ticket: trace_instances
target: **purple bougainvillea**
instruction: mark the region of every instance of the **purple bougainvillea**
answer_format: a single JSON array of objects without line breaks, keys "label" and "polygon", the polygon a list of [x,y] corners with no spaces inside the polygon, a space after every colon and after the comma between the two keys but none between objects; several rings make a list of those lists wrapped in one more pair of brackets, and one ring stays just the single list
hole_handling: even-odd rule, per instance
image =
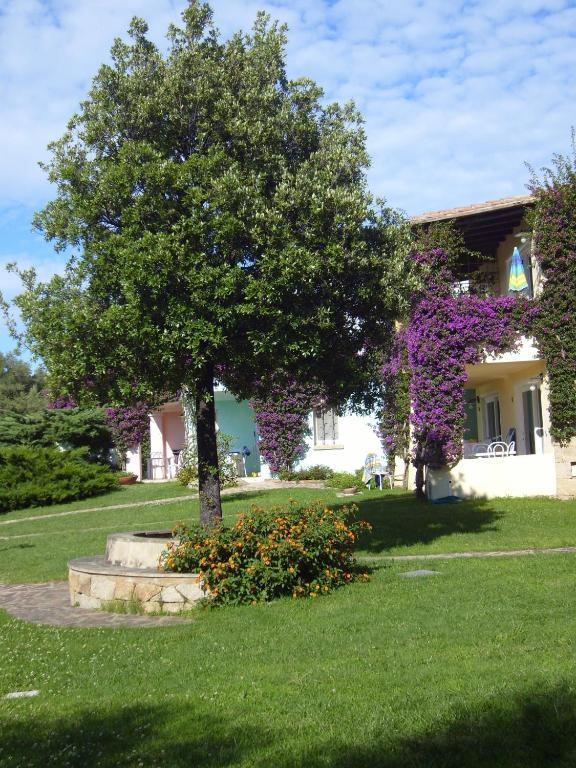
[{"label": "purple bougainvillea", "polygon": [[[413,253],[414,260],[428,275],[424,288],[413,296],[410,318],[400,333],[392,357],[383,368],[384,381],[399,374],[402,357],[399,351],[405,348],[405,357],[409,371],[409,395],[414,446],[413,460],[417,467],[425,465],[434,467],[451,466],[461,458],[465,415],[464,388],[467,377],[465,365],[480,362],[486,355],[511,350],[527,330],[537,310],[524,299],[512,296],[482,297],[471,294],[455,293],[452,287],[456,281],[447,265],[447,257],[442,248]],[[391,418],[383,444],[393,447],[402,428],[400,408],[396,425]]]},{"label": "purple bougainvillea", "polygon": [[106,417],[113,436],[114,443],[119,451],[125,455],[127,451],[134,448],[144,441],[149,433],[149,421],[150,405],[144,402],[139,402],[132,406],[110,407],[106,409]]},{"label": "purple bougainvillea", "polygon": [[270,380],[258,382],[257,393],[252,399],[250,403],[255,413],[255,418],[259,436],[259,451],[273,472],[291,468],[295,463],[303,458],[306,452],[306,438],[309,434],[308,416],[312,408],[320,403],[321,397],[318,387],[300,385],[293,377],[275,374]]},{"label": "purple bougainvillea", "polygon": [[68,395],[61,395],[63,396],[58,396],[48,402],[46,407],[51,410],[69,410],[77,407],[77,402],[72,396]]}]

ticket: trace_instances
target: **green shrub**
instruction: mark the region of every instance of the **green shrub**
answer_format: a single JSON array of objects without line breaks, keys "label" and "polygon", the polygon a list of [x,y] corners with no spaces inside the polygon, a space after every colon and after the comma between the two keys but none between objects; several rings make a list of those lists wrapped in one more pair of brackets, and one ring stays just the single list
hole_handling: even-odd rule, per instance
[{"label": "green shrub", "polygon": [[314,598],[356,578],[367,579],[366,573],[358,569],[352,551],[357,535],[370,526],[362,521],[354,521],[357,507],[332,509],[318,502],[305,507],[284,506],[267,511],[254,507],[249,513],[241,515],[233,527],[211,529],[178,527],[174,532],[176,540],[162,555],[161,562],[165,570],[200,574],[207,592],[215,604],[257,603],[285,595]]},{"label": "green shrub", "polygon": [[[234,487],[237,483],[237,470],[236,465],[230,455],[232,445],[235,439],[234,436],[219,431],[217,434],[217,445],[220,481],[222,487]],[[188,449],[183,463],[176,476],[177,479],[182,485],[187,486],[197,483],[198,479],[198,462],[197,451]]]},{"label": "green shrub", "polygon": [[328,486],[340,489],[344,488],[357,487],[361,485],[361,482],[358,478],[357,473],[343,472],[337,472],[328,480],[327,484]]},{"label": "green shrub", "polygon": [[112,444],[112,435],[107,423],[104,408],[72,408],[47,410],[23,416],[0,413],[0,447],[22,446],[59,447],[72,450],[82,448],[88,448],[87,459],[107,463]]},{"label": "green shrub", "polygon": [[325,480],[331,478],[334,473],[330,467],[323,465],[315,465],[306,469],[290,470],[282,469],[279,473],[279,479],[292,481],[305,480]]},{"label": "green shrub", "polygon": [[31,447],[24,446],[9,448],[0,448],[0,513],[14,509],[58,503],[84,498],[105,492],[117,486],[117,479],[108,467],[88,462],[84,459],[87,450],[62,451],[56,448]]}]

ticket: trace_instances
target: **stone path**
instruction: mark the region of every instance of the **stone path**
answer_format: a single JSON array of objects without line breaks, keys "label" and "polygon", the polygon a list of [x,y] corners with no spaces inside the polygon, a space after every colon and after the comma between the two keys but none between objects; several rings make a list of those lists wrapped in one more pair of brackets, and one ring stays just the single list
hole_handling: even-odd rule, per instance
[{"label": "stone path", "polygon": [[0,584],[0,608],[4,609],[13,617],[26,620],[36,624],[85,628],[94,627],[152,627],[191,623],[192,619],[173,616],[147,616],[109,613],[104,611],[88,610],[69,606],[68,581],[51,581],[53,582],[30,584]]},{"label": "stone path", "polygon": [[451,553],[441,553],[414,555],[407,555],[389,556],[385,555],[363,556],[358,557],[357,559],[364,562],[371,561],[396,561],[400,562],[407,561],[438,560],[443,560],[467,558],[483,558],[512,556],[516,557],[521,556],[553,554],[576,553],[576,547],[572,546],[564,546],[566,547],[544,548],[531,548],[512,550],[478,551],[459,552]]}]

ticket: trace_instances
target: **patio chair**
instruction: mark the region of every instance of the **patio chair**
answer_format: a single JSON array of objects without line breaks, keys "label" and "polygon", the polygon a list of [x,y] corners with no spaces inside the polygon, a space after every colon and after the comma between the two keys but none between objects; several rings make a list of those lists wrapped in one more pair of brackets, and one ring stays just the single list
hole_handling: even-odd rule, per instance
[{"label": "patio chair", "polygon": [[465,454],[464,458],[475,458],[482,457],[487,455],[489,443],[476,443],[468,447],[468,454]]},{"label": "patio chair", "polygon": [[503,441],[495,441],[490,443],[487,450],[489,455],[492,457],[504,457],[508,455],[508,444]]},{"label": "patio chair", "polygon": [[[382,489],[382,485],[383,477],[387,475],[384,468],[383,463],[379,457],[374,453],[369,453],[366,457],[364,465],[362,480],[366,487],[370,489],[372,479],[374,479],[375,486],[380,489]],[[390,481],[389,477],[386,478]]]}]

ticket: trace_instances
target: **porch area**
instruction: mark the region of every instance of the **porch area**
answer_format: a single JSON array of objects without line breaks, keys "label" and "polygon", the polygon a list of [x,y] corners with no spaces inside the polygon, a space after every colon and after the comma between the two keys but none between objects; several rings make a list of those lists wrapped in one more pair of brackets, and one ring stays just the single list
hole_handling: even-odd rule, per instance
[{"label": "porch area", "polygon": [[548,393],[545,375],[545,365],[527,338],[517,351],[490,359],[480,364],[467,366],[468,378],[465,391],[466,415],[463,443],[463,459],[451,469],[429,469],[426,480],[428,498],[433,500],[449,496],[493,498],[503,496],[556,496],[556,467],[553,444],[550,438],[548,412]]},{"label": "porch area", "polygon": [[532,454],[529,455],[474,459],[463,459],[452,469],[429,470],[426,479],[428,499],[434,500],[451,496],[462,498],[493,498],[509,496],[519,497],[542,496],[556,496],[556,467],[554,454]]},{"label": "porch area", "polygon": [[[254,414],[247,401],[238,402],[228,391],[218,388],[215,392],[216,422],[217,430],[233,437],[228,460],[235,465],[237,477],[248,477],[261,472],[261,464],[258,449]],[[184,418],[181,402],[175,401],[164,405],[150,415],[150,456],[144,457],[148,480],[166,480],[175,478],[183,460],[186,441]]]}]

